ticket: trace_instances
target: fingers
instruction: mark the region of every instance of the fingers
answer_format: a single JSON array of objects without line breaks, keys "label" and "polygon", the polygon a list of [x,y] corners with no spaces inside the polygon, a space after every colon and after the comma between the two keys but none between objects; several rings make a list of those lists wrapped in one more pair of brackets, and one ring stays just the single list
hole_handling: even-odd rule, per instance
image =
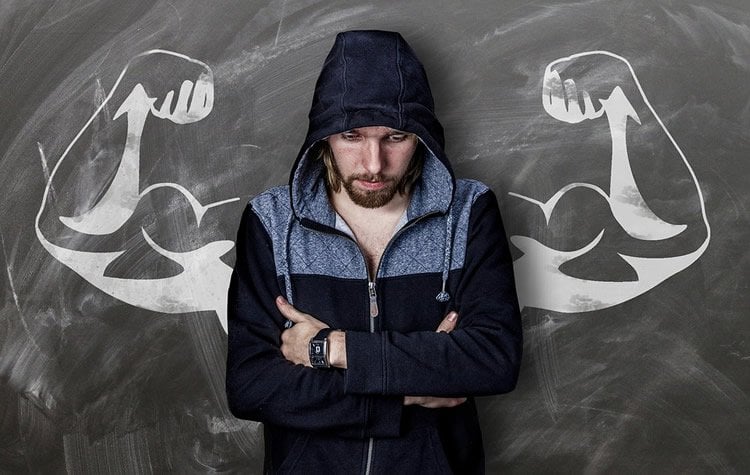
[{"label": "fingers", "polygon": [[570,123],[578,123],[587,119],[594,119],[603,115],[604,108],[596,109],[588,91],[584,88],[580,88],[575,79],[569,78],[563,80],[558,71],[552,68],[554,64],[549,64],[545,70],[542,88],[542,101],[545,111],[551,116],[558,120]]},{"label": "fingers", "polygon": [[154,116],[164,119],[168,119],[178,124],[185,124],[198,121],[208,116],[213,107],[214,99],[214,88],[212,76],[203,72],[195,83],[189,80],[186,80],[182,82],[175,102],[175,91],[171,90],[167,92],[159,108],[153,107],[150,109]]},{"label": "fingers", "polygon": [[562,86],[562,82],[558,72],[554,70],[547,70],[545,74],[543,82],[543,103],[545,106],[552,105],[555,98],[562,98],[563,94]]},{"label": "fingers", "polygon": [[178,95],[178,100],[175,109],[175,113],[179,113],[182,114],[187,112],[188,108],[188,101],[190,97],[191,93],[193,89],[193,82],[189,80],[184,80],[181,86],[180,91]]},{"label": "fingers", "polygon": [[420,404],[424,407],[431,408],[445,408],[454,407],[464,403],[467,399],[466,397],[456,398],[452,398],[434,397],[432,398],[428,398],[429,400],[422,404]]},{"label": "fingers", "polygon": [[587,91],[582,91],[582,95],[584,103],[584,116],[588,119],[594,119],[600,117],[604,111],[603,107],[597,110],[593,104],[590,95]]},{"label": "fingers", "polygon": [[214,98],[214,91],[213,80],[210,74],[204,74],[206,73],[200,75],[193,92],[193,96],[188,114],[193,117],[204,117],[208,115],[212,109]]},{"label": "fingers", "polygon": [[436,330],[438,332],[444,332],[448,333],[452,331],[455,327],[457,322],[458,313],[454,311],[450,311],[444,318],[440,323]]},{"label": "fingers", "polygon": [[454,407],[464,403],[468,399],[465,397],[444,397],[422,396],[405,396],[403,404],[406,405],[419,405],[423,407],[433,409]]},{"label": "fingers", "polygon": [[574,80],[570,79],[566,79],[563,83],[563,86],[567,103],[567,110],[569,114],[573,117],[577,118],[582,115],[581,113],[581,109],[578,102],[578,93],[576,84]]},{"label": "fingers", "polygon": [[305,315],[290,304],[288,302],[284,297],[278,296],[275,302],[281,314],[289,320],[295,323],[298,323],[305,320]]},{"label": "fingers", "polygon": [[160,108],[156,112],[156,110],[152,111],[154,115],[160,118],[167,118],[171,113],[171,107],[174,94],[174,91],[170,90],[165,97]]},{"label": "fingers", "polygon": [[564,91],[561,77],[557,71],[552,70],[546,72],[543,85],[543,105],[548,114],[557,119],[562,120],[567,111],[565,106]]}]

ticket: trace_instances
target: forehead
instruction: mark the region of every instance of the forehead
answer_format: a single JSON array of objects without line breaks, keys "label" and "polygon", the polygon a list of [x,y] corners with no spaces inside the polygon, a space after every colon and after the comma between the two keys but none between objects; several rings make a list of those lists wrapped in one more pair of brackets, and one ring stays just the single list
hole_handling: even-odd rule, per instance
[{"label": "forehead", "polygon": [[367,126],[363,127],[360,127],[349,130],[345,132],[360,134],[359,135],[376,137],[379,136],[383,136],[395,134],[408,134],[408,132],[402,131],[385,126]]}]

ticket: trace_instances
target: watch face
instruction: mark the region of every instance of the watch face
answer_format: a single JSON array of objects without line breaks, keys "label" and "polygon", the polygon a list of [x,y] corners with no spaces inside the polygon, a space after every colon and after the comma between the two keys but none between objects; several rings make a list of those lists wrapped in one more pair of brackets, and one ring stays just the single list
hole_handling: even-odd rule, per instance
[{"label": "watch face", "polygon": [[326,340],[311,340],[309,347],[309,353],[311,365],[314,367],[329,367],[329,364],[327,360],[326,349]]}]

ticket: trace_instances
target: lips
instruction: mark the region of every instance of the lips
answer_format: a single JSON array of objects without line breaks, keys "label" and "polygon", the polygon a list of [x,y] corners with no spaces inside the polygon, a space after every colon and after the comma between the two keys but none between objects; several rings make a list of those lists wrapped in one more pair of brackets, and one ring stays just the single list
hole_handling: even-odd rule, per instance
[{"label": "lips", "polygon": [[382,189],[386,187],[388,182],[386,181],[368,181],[359,179],[355,180],[358,186],[368,190],[375,191]]}]

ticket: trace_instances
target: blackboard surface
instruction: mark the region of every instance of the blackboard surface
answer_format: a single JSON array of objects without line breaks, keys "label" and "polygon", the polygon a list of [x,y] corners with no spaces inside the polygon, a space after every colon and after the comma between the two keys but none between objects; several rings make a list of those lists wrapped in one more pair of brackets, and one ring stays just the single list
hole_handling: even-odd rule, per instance
[{"label": "blackboard surface", "polygon": [[[750,4],[740,0],[528,2],[510,0],[469,2],[219,1],[3,1],[0,5],[0,256],[3,266],[0,311],[0,472],[139,473],[261,472],[263,439],[256,423],[237,420],[227,411],[223,387],[226,335],[221,322],[222,287],[234,258],[230,249],[245,202],[264,189],[284,182],[307,128],[306,118],[315,79],[336,32],[349,29],[399,30],[425,63],[457,176],[482,180],[496,191],[513,249],[524,319],[525,351],[520,382],[514,393],[479,400],[489,473],[746,473],[750,468],[750,225]],[[187,115],[144,112],[138,125],[137,85],[160,102],[187,79],[211,89],[213,101]]]}]

